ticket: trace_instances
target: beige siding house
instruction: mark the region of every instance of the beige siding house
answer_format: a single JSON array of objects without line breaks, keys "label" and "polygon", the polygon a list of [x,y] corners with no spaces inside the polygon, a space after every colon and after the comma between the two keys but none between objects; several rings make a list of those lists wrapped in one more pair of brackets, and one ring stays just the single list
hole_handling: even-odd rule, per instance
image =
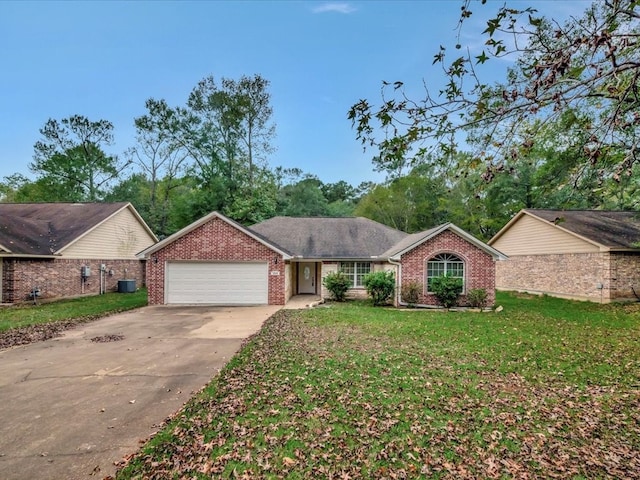
[{"label": "beige siding house", "polygon": [[5,303],[15,303],[32,300],[35,294],[39,299],[48,299],[105,293],[118,289],[120,280],[129,280],[139,287],[145,284],[145,267],[136,254],[158,240],[131,204],[124,203],[62,203],[0,204],[0,276],[2,283],[0,302]]},{"label": "beige siding house", "polygon": [[489,241],[490,245],[508,256],[507,260],[498,261],[496,265],[496,288],[503,290],[511,290],[605,303],[616,300],[637,300],[640,293],[640,213],[628,212],[525,209],[520,212]]}]

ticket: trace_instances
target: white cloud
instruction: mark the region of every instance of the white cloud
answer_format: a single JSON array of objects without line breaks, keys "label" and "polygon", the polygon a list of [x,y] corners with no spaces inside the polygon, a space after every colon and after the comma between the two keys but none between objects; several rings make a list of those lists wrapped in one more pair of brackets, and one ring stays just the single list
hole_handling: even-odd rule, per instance
[{"label": "white cloud", "polygon": [[344,14],[348,14],[356,11],[356,8],[347,3],[343,2],[331,2],[327,3],[324,3],[312,9],[312,13],[318,13],[335,12]]}]

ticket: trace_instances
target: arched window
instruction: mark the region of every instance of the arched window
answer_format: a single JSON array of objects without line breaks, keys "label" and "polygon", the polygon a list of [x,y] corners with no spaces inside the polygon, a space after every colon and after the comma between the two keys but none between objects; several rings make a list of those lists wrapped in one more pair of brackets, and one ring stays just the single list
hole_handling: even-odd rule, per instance
[{"label": "arched window", "polygon": [[427,265],[427,276],[426,283],[428,292],[431,291],[431,284],[434,279],[443,275],[460,278],[463,280],[463,286],[464,284],[464,262],[457,255],[446,253],[441,253],[428,260]]}]

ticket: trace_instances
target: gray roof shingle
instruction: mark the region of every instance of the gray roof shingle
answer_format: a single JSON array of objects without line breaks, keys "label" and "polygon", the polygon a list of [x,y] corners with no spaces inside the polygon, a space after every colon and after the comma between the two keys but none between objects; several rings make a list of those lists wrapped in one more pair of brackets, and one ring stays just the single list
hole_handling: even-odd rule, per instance
[{"label": "gray roof shingle", "polygon": [[408,234],[365,218],[359,217],[275,217],[254,225],[249,228],[252,232],[281,249],[294,256],[301,256],[305,258],[330,259],[364,259],[379,256],[405,238]]},{"label": "gray roof shingle", "polygon": [[60,250],[128,204],[127,202],[113,203],[0,203],[0,246],[7,249],[9,253],[25,255],[52,255]]},{"label": "gray roof shingle", "polygon": [[587,239],[609,248],[637,248],[640,241],[640,213],[631,211],[568,210],[526,209],[524,211]]}]

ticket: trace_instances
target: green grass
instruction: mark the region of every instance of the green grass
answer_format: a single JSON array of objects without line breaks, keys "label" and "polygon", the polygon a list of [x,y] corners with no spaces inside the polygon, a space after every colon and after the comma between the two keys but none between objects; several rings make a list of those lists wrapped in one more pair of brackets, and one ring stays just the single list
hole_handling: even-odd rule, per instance
[{"label": "green grass", "polygon": [[29,304],[0,308],[0,333],[14,328],[25,327],[47,323],[69,320],[91,318],[141,307],[147,305],[147,294],[146,289],[141,289],[136,292],[128,294],[112,293],[96,296],[91,296],[38,304],[39,305]]},{"label": "green grass", "polygon": [[282,311],[272,317],[231,363],[118,473],[117,478],[499,478],[638,478],[640,462],[640,310],[637,305],[598,305],[547,298],[527,298],[501,293],[497,302],[505,307],[501,313],[440,312],[386,309],[355,302],[302,311]]}]

